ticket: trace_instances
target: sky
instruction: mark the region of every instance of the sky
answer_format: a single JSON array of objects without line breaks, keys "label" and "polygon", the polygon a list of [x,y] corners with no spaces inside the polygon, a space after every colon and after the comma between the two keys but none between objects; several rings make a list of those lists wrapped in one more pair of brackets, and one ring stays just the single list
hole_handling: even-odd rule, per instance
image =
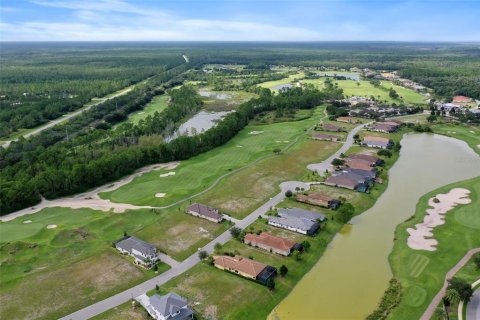
[{"label": "sky", "polygon": [[480,41],[480,0],[271,0],[115,0],[0,0],[0,41],[7,41],[460,41]]}]

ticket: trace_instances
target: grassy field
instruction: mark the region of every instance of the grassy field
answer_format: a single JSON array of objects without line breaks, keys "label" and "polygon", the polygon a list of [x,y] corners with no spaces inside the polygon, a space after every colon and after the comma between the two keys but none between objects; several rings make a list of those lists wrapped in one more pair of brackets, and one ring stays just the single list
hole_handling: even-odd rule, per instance
[{"label": "grassy field", "polygon": [[[266,88],[271,89],[276,86],[285,84],[289,84],[297,80],[303,79],[306,75],[302,72],[297,72],[299,73],[292,74],[285,78],[278,80],[270,81],[259,84],[257,85],[264,88]],[[273,91],[277,91],[279,90],[275,90]]]},{"label": "grassy field", "polygon": [[[401,282],[403,290],[403,298],[398,307],[394,309],[389,319],[418,319],[424,311],[443,284],[445,275],[465,254],[471,248],[480,247],[480,239],[478,235],[480,231],[480,188],[480,177],[444,186],[421,197],[417,205],[416,213],[412,218],[401,224],[396,228],[394,247],[389,259],[394,276]],[[427,200],[438,193],[444,193],[456,187],[470,189],[472,203],[467,205],[460,205],[450,211],[446,216],[446,224],[434,228],[433,235],[439,242],[437,250],[432,252],[411,250],[407,245],[408,234],[405,230],[422,221],[428,205]]]},{"label": "grassy field", "polygon": [[165,94],[154,97],[152,101],[145,106],[142,110],[135,113],[131,114],[126,122],[131,122],[129,123],[137,124],[141,120],[146,118],[149,116],[153,116],[156,112],[160,113],[168,106],[169,94]]},{"label": "grassy field", "polygon": [[[225,223],[219,225],[187,215],[176,208],[154,212],[147,210],[128,211],[122,214],[100,212],[88,209],[75,210],[62,208],[48,208],[31,216],[23,217],[4,223],[0,223],[0,302],[23,300],[24,304],[9,304],[9,308],[1,308],[0,319],[16,319],[29,318],[35,313],[41,318],[54,318],[68,313],[137,284],[155,275],[154,270],[145,270],[133,264],[128,257],[119,256],[110,244],[125,232],[157,245],[160,250],[167,253],[177,260],[182,260],[210,241],[228,228],[229,224]],[[170,267],[162,262],[159,266],[159,273],[166,270]],[[58,226],[53,229],[46,229],[51,223]],[[62,297],[57,304],[51,305],[48,301],[56,301]],[[32,223],[22,223],[31,219]],[[30,290],[31,286],[37,289]]]},{"label": "grassy field", "polygon": [[432,130],[436,133],[448,136],[465,141],[476,153],[480,154],[480,128],[476,126],[471,126],[466,124],[456,123],[440,123],[432,126]]},{"label": "grassy field", "polygon": [[149,315],[145,309],[137,304],[136,303],[135,308],[130,301],[119,306],[109,310],[94,317],[90,319],[95,320],[150,320],[152,319]]},{"label": "grassy field", "polygon": [[[271,125],[249,125],[225,145],[190,159],[183,162],[174,170],[175,174],[167,177],[159,177],[165,171],[154,171],[137,178],[130,183],[112,192],[100,194],[102,197],[114,201],[142,205],[163,206],[174,202],[201,191],[209,186],[221,176],[229,173],[236,169],[243,167],[263,157],[273,156],[273,149],[283,148],[300,136],[304,135],[306,130],[312,127],[324,116],[322,108],[317,108],[311,118],[300,121],[270,124]],[[162,199],[154,197],[157,192],[167,193]]]},{"label": "grassy field", "polygon": [[[382,81],[380,87],[375,87],[368,81],[363,80],[359,81],[349,80],[335,80],[334,83],[337,83],[339,87],[344,90],[344,95],[348,97],[353,96],[358,96],[369,97],[374,96],[379,101],[387,103],[395,103],[397,104],[402,103],[420,105],[426,105],[425,98],[415,91],[395,85],[388,81]],[[324,88],[324,84],[325,78],[320,78],[318,79],[309,79],[301,80],[301,83],[310,83],[320,88]],[[389,87],[393,87],[400,97],[399,99],[392,99],[389,95]]]}]

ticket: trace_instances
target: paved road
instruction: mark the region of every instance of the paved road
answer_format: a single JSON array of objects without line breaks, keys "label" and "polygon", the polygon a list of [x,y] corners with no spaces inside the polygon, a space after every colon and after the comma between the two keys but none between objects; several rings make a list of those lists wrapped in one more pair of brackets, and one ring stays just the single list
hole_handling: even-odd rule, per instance
[{"label": "paved road", "polygon": [[[480,252],[480,248],[475,248],[470,250],[469,250],[465,256],[451,269],[447,273],[445,277],[444,285],[441,289],[433,299],[431,303],[428,307],[423,315],[422,314],[421,320],[429,320],[432,316],[434,311],[437,307],[441,301],[445,294],[448,284],[448,280],[452,278],[471,258],[474,254]],[[472,318],[475,319],[480,319],[480,318]]]},{"label": "paved road", "polygon": [[[64,122],[90,109],[95,106],[105,102],[106,101],[117,97],[125,94],[129,92],[133,89],[134,85],[123,89],[123,90],[107,98],[103,98],[95,103],[86,105],[78,110],[68,114],[64,115],[45,124],[40,126],[33,130],[23,135],[24,138],[27,138],[31,136],[36,135],[43,131],[56,125]],[[18,140],[19,138],[4,142],[1,146],[5,148],[9,146],[12,141]]]},{"label": "paved road", "polygon": [[370,123],[366,123],[358,126],[349,132],[345,141],[340,149],[335,153],[327,159],[320,163],[311,164],[306,167],[311,171],[315,171],[322,176],[327,170],[332,170],[330,165],[334,158],[339,158],[340,154],[346,152],[352,145],[354,141],[353,136],[356,134],[364,127]]},{"label": "paved road", "polygon": [[[194,253],[185,260],[176,265],[172,263],[172,268],[165,272],[136,286],[119,293],[80,310],[60,319],[62,320],[79,320],[88,319],[122,304],[155,288],[156,285],[160,286],[179,275],[189,270],[199,262],[198,254]],[[237,221],[236,226],[244,229],[255,221],[258,217],[263,215],[282,201],[285,197],[285,192],[288,190],[294,191],[297,187],[309,191],[310,185],[304,182],[292,181],[288,181],[280,184],[280,192],[243,219]],[[353,135],[365,125],[359,125],[348,136],[344,144],[335,155],[316,165],[319,167],[328,167],[332,159],[348,149],[353,143]],[[216,243],[224,244],[231,239],[231,233],[227,230],[202,248],[198,249],[212,253]]]},{"label": "paved road", "polygon": [[[165,272],[132,288],[124,291],[106,299],[89,306],[60,319],[65,320],[70,319],[73,320],[79,320],[88,319],[126,302],[142,294],[155,288],[156,285],[162,285],[179,275],[189,270],[199,262],[198,254],[195,253],[182,262],[176,265],[172,263],[172,268]],[[291,181],[281,183],[281,192],[275,196],[242,220],[240,220],[236,226],[243,229],[250,225],[260,216],[264,214],[279,203],[285,198],[285,192],[288,190],[293,190],[297,187],[309,190],[309,185],[302,182]],[[227,230],[200,250],[210,253],[214,252],[214,247],[216,243],[224,244],[231,239],[230,231]]]},{"label": "paved road", "polygon": [[[466,320],[476,320],[480,319],[480,287],[478,287],[474,292],[474,293],[470,301],[467,305],[467,307]],[[474,287],[480,283],[480,279],[472,285]]]}]

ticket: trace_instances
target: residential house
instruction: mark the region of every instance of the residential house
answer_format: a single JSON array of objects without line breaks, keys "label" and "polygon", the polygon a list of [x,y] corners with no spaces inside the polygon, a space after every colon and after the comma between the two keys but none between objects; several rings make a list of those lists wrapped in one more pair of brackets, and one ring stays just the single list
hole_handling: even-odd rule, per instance
[{"label": "residential house", "polygon": [[468,97],[464,96],[454,96],[452,100],[452,103],[455,104],[462,106],[465,106],[472,102],[472,99]]},{"label": "residential house", "polygon": [[198,217],[217,223],[221,222],[223,220],[223,216],[220,212],[219,210],[201,204],[195,203],[187,207],[186,211],[187,213],[192,215]]},{"label": "residential house", "polygon": [[276,275],[276,268],[267,265],[257,261],[253,260],[240,256],[236,256],[232,257],[224,255],[222,256],[214,256],[214,266],[219,269],[228,271],[250,279],[258,281],[264,284],[271,278]]},{"label": "residential house", "polygon": [[401,125],[395,122],[388,121],[386,122],[379,122],[372,125],[370,129],[373,131],[388,133],[391,133],[397,131],[400,126]]},{"label": "residential house", "polygon": [[341,122],[354,124],[359,122],[359,121],[351,117],[340,117],[336,118],[336,121]]},{"label": "residential house", "polygon": [[123,254],[129,255],[133,257],[136,264],[138,264],[146,268],[150,268],[154,266],[159,259],[157,252],[157,248],[155,246],[137,238],[132,236],[127,236],[115,242],[115,248]]},{"label": "residential house", "polygon": [[384,164],[384,160],[375,156],[368,154],[359,153],[357,154],[350,154],[346,160],[357,159],[359,159],[367,161],[372,167],[375,166],[383,165]]},{"label": "residential house", "polygon": [[333,132],[340,132],[345,131],[344,128],[328,123],[322,125],[323,130]]},{"label": "residential house", "polygon": [[389,149],[393,146],[393,142],[390,139],[376,136],[365,136],[363,140],[362,145],[364,145],[370,147],[385,149]]},{"label": "residential house", "polygon": [[368,183],[370,187],[371,186],[372,186],[377,174],[375,169],[371,170],[367,170],[357,169],[346,168],[341,172],[350,174],[361,183]]},{"label": "residential house", "polygon": [[144,306],[152,318],[159,320],[180,320],[193,319],[194,312],[188,306],[187,299],[183,298],[175,293],[171,292],[167,294],[162,296],[157,294],[153,295],[148,299],[148,303],[145,303]]},{"label": "residential house", "polygon": [[315,133],[312,137],[312,139],[317,140],[325,141],[329,141],[336,142],[341,141],[341,137],[336,135],[325,134],[319,133]]},{"label": "residential house", "polygon": [[269,217],[268,224],[281,228],[299,233],[312,236],[319,230],[320,226],[320,222],[325,220],[325,215],[316,212],[305,210],[298,208],[281,208],[277,210],[278,217]]},{"label": "residential house", "polygon": [[324,184],[327,185],[354,190],[360,192],[366,192],[369,187],[369,183],[362,179],[357,175],[350,173],[342,172],[342,173],[335,175],[330,176],[325,180]]},{"label": "residential house", "polygon": [[340,206],[341,202],[338,200],[326,195],[322,194],[318,192],[310,192],[307,194],[297,194],[296,196],[296,200],[300,202],[332,209],[335,210]]},{"label": "residential house", "polygon": [[249,233],[245,235],[244,239],[244,243],[248,245],[264,249],[264,250],[279,254],[284,256],[288,256],[295,250],[301,251],[301,245],[292,240],[272,235],[266,232],[263,232],[258,235],[253,233]]}]

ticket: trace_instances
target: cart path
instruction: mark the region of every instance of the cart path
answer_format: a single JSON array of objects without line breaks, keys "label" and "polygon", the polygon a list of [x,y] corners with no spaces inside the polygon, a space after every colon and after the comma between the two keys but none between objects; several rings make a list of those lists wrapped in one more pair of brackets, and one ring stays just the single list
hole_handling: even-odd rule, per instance
[{"label": "cart path", "polygon": [[437,307],[441,301],[446,292],[448,284],[448,280],[452,278],[471,258],[474,254],[480,252],[480,248],[474,248],[469,250],[463,258],[451,269],[447,273],[445,277],[444,284],[442,288],[432,300],[431,304],[427,308],[423,315],[422,314],[421,320],[429,320],[432,316],[434,311]]}]

